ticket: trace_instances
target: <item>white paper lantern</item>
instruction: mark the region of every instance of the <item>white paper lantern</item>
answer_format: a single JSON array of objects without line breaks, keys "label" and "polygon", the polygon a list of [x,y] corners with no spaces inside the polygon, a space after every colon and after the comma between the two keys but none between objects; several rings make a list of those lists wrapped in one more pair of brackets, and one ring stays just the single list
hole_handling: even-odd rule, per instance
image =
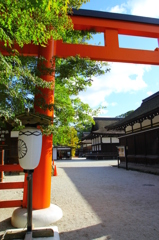
[{"label": "white paper lantern", "polygon": [[20,131],[19,130],[18,143],[18,153],[19,163],[22,168],[26,170],[28,170],[35,169],[38,165],[40,160],[42,144],[42,134],[40,130],[36,128],[28,127],[26,127],[26,128]]}]

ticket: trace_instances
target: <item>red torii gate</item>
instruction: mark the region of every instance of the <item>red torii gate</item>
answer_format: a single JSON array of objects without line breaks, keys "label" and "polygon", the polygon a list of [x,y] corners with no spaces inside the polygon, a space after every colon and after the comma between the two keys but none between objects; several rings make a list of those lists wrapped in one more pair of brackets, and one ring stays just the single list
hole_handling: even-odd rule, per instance
[{"label": "red torii gate", "polygon": [[[63,58],[70,56],[80,55],[82,58],[88,57],[93,60],[108,61],[121,62],[145,64],[159,65],[159,48],[154,49],[154,51],[122,48],[119,47],[118,38],[118,34],[121,34],[131,36],[138,36],[159,39],[159,19],[133,16],[121,14],[110,13],[86,10],[74,10],[71,17],[75,30],[84,30],[88,31],[93,30],[96,32],[104,32],[105,46],[97,46],[77,44],[69,44],[59,41],[49,40],[47,47],[38,46],[31,44],[26,45],[22,48],[16,46],[18,51],[25,56],[43,56],[47,61],[46,65],[50,68],[50,61],[54,55]],[[40,165],[34,170],[33,185],[33,209],[42,209],[50,206],[51,184],[51,172],[52,150],[52,136],[43,136],[43,141]],[[46,103],[50,104],[54,102],[53,92],[48,89],[42,90],[46,97]],[[53,117],[53,111],[47,110],[45,111],[35,106],[35,111]],[[47,75],[45,76],[40,76],[46,81],[55,81],[54,76]],[[23,207],[27,207],[26,198],[26,188],[24,188]],[[2,43],[0,49],[1,53],[5,55],[8,53],[4,51]]]}]

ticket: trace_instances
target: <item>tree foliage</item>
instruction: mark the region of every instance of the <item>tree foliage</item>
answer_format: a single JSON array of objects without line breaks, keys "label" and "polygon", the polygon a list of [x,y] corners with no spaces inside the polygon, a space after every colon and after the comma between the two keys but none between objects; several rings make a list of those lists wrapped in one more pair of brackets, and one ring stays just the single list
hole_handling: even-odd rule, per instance
[{"label": "tree foliage", "polygon": [[47,44],[48,39],[52,38],[53,36],[54,40],[61,39],[65,36],[67,30],[72,29],[72,23],[68,13],[71,13],[72,7],[79,8],[82,4],[87,2],[87,0],[24,0],[17,0],[19,1],[11,0],[5,0],[7,1],[0,0],[0,39],[5,42],[5,46],[14,44],[15,40],[20,46],[22,46],[27,43],[40,44],[42,45]]},{"label": "tree foliage", "polygon": [[[21,56],[15,47],[15,41],[21,48],[25,44],[34,43],[32,44],[45,46],[51,37],[55,40],[63,39],[63,41],[71,43],[84,43],[92,37],[91,33],[78,31],[73,31],[73,27],[70,16],[73,7],[77,8],[89,0],[17,0],[8,0],[4,1],[0,0],[0,41],[2,46],[0,54],[0,116],[6,119],[11,118],[15,119],[16,114],[23,111],[27,108],[33,107],[34,101],[34,95],[39,88],[53,88],[52,84],[47,83],[40,78],[43,70],[51,75],[55,68],[37,70],[37,64],[44,62],[43,58],[39,59],[31,57],[25,57]],[[107,65],[86,59],[82,59],[78,56],[65,59],[56,58],[51,61],[55,61],[56,69],[55,75],[56,79],[55,87],[54,124],[42,129],[45,134],[55,133],[54,138],[55,144],[61,144],[61,135],[63,140],[63,144],[68,143],[68,133],[72,132],[74,135],[73,139],[84,126],[89,126],[93,121],[92,116],[97,114],[99,109],[94,111],[86,104],[82,103],[78,97],[78,93],[86,89],[86,87],[91,85],[91,76],[103,74],[108,70]],[[2,56],[3,49],[8,52],[8,56]]]},{"label": "tree foliage", "polygon": [[119,118],[124,118],[131,114],[131,113],[135,111],[133,110],[131,110],[118,116],[116,117]]},{"label": "tree foliage", "polygon": [[[67,132],[70,130],[71,132],[73,126],[76,130],[77,135],[86,129],[90,128],[93,122],[94,124],[93,116],[97,116],[100,111],[100,108],[96,109],[97,110],[92,110],[88,104],[82,102],[78,96],[80,91],[84,91],[87,87],[91,86],[92,82],[91,77],[95,75],[99,75],[103,74],[107,72],[108,68],[107,64],[98,62],[92,61],[88,59],[82,59],[77,56],[75,57],[71,57],[66,59],[62,59],[56,58],[56,71],[55,92],[54,97],[55,95],[54,112],[55,116],[54,119],[54,125],[50,127],[54,132],[56,136],[60,135],[60,138],[56,137],[54,139],[54,145],[61,145],[61,137],[63,140],[64,146],[68,136]],[[60,134],[63,129],[63,135]],[[59,133],[57,132],[59,129]]]},{"label": "tree foliage", "polygon": [[32,93],[35,91],[35,86],[49,87],[35,72],[36,59],[21,58],[14,46],[15,41],[21,48],[25,44],[32,43],[38,45],[46,45],[48,41],[52,36],[55,40],[65,38],[66,33],[72,30],[72,24],[68,12],[71,14],[72,7],[78,8],[88,0],[27,0],[20,0],[17,1],[13,0],[5,0],[7,1],[0,0],[0,40],[3,48],[7,51],[9,56],[4,56],[0,51],[0,115],[6,118],[13,117],[18,110],[23,111],[25,107],[30,107],[33,103]]}]

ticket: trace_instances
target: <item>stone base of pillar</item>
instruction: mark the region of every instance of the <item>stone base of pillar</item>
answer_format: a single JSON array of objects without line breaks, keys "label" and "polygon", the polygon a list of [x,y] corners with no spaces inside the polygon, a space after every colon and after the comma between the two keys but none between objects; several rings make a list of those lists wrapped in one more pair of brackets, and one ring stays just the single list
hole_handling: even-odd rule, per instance
[{"label": "stone base of pillar", "polygon": [[[56,222],[62,218],[63,214],[62,210],[57,205],[51,204],[49,208],[41,209],[32,211],[32,227],[33,229],[37,227],[43,227],[48,226]],[[27,209],[25,208],[18,208],[14,210],[14,211],[11,218],[11,223],[13,227],[20,228],[26,228],[27,226]]]},{"label": "stone base of pillar", "polygon": [[[60,240],[60,239],[57,226],[52,226],[50,227],[36,228],[36,239],[38,240],[39,238],[39,240],[43,239],[56,240]],[[6,239],[17,239],[22,240],[27,239],[27,238],[27,234],[23,231],[26,231],[26,229],[22,228],[18,229],[19,230],[15,229],[11,229],[6,231],[4,236],[4,240],[6,236]],[[48,230],[52,230],[53,232],[53,236],[45,237],[45,232]],[[40,237],[41,234],[40,233],[38,237],[38,234],[39,232],[43,232],[44,237]],[[33,238],[28,238],[28,239],[32,239]],[[35,239],[34,237],[33,239]],[[34,236],[34,233],[33,234]]]}]

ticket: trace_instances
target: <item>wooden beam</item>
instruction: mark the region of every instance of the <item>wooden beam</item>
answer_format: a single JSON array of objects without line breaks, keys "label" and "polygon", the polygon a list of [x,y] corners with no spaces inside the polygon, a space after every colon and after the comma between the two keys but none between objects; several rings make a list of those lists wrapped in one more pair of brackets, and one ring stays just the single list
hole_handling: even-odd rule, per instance
[{"label": "wooden beam", "polygon": [[7,201],[0,201],[0,208],[6,208],[17,207],[21,207],[22,205],[22,200],[11,200]]},{"label": "wooden beam", "polygon": [[5,171],[13,172],[17,171],[21,171],[22,173],[23,170],[20,166],[19,164],[11,164],[9,165],[0,165],[0,172]]},{"label": "wooden beam", "polygon": [[19,189],[24,188],[24,182],[2,182],[4,183],[0,183],[0,190],[9,189]]},{"label": "wooden beam", "polygon": [[100,61],[121,62],[131,63],[146,64],[159,65],[159,49],[154,50],[156,51],[144,50],[133,49],[123,48],[117,48],[117,46],[115,43],[115,47],[113,44],[108,46],[95,46],[78,44],[70,44],[62,43],[62,41],[58,41],[57,44],[57,56],[62,58],[66,58],[69,56],[74,56],[78,55],[83,58],[89,58],[93,60]]},{"label": "wooden beam", "polygon": [[[159,19],[153,19],[157,21],[154,23],[150,21],[154,18],[149,18],[149,21],[143,22],[124,21],[123,22],[122,18],[119,20],[115,19],[101,18],[88,17],[78,16],[72,16],[71,18],[73,22],[75,31],[76,30],[81,30],[90,31],[94,30],[96,32],[102,32],[104,33],[106,29],[114,29],[118,31],[118,34],[136,36],[149,37],[158,39],[159,37]],[[133,17],[135,16],[130,16]]]},{"label": "wooden beam", "polygon": [[[4,150],[3,150],[1,151],[0,152],[0,166],[4,165]],[[0,171],[0,182],[3,182],[3,172]]]},{"label": "wooden beam", "polygon": [[78,11],[74,10],[74,14],[71,18],[73,22],[75,30],[80,30],[100,32],[104,33],[105,46],[96,46],[76,44],[70,44],[62,43],[62,41],[57,41],[57,48],[56,55],[59,57],[65,58],[69,56],[74,56],[79,55],[84,58],[88,57],[93,60],[117,62],[137,63],[142,64],[146,64],[159,65],[159,50],[156,44],[156,48],[154,51],[138,49],[121,48],[119,47],[118,38],[119,34],[130,36],[137,36],[149,38],[154,38],[159,39],[159,19],[140,17],[121,14],[107,13],[95,11],[81,10]]},{"label": "wooden beam", "polygon": [[[71,44],[69,45],[61,41],[57,41],[56,48],[56,56],[64,58],[71,56],[79,55],[84,58],[88,57],[93,60],[100,61],[124,62],[133,63],[159,65],[159,50],[157,47],[154,51],[146,50],[142,50],[123,48],[119,48],[118,39],[118,35],[120,34],[128,36],[137,36],[149,38],[154,38],[159,39],[159,19],[120,14],[103,12],[86,10],[73,10],[73,15],[70,15],[74,26],[74,30],[80,30],[100,32],[104,32],[105,47],[76,44]],[[31,44],[27,44],[22,48],[15,44],[14,46],[19,52],[21,54],[25,56],[38,56],[39,46]],[[1,42],[0,51],[5,55],[9,54],[3,46]]]},{"label": "wooden beam", "polygon": [[[18,46],[18,44],[14,44],[13,49],[16,49],[19,53],[20,54],[24,56],[32,56],[37,57],[38,55],[38,47],[40,46],[31,44],[26,44],[21,48],[22,47]],[[10,48],[6,48],[4,47],[4,43],[2,42],[0,42],[0,51],[2,54],[3,55],[8,56],[12,53],[11,52]]]}]

